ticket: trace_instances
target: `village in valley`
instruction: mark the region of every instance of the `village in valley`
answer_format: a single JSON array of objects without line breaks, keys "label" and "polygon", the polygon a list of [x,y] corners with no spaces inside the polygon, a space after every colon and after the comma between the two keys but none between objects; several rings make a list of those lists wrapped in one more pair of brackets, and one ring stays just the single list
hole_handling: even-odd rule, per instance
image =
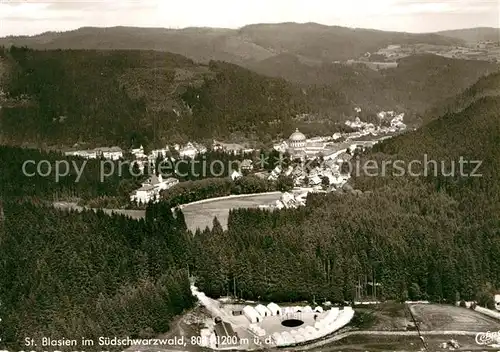
[{"label": "village in valley", "polygon": [[[145,178],[140,187],[130,194],[130,204],[144,204],[159,200],[160,192],[179,184],[180,180],[173,174],[166,175],[156,172],[151,172],[159,161],[168,161],[173,164],[180,160],[188,161],[203,155],[209,151],[216,151],[240,156],[239,161],[230,166],[229,176],[233,181],[245,175],[250,175],[273,182],[284,176],[290,178],[297,189],[303,189],[301,193],[284,193],[281,199],[272,204],[266,204],[261,207],[287,208],[305,204],[305,195],[309,192],[329,192],[346,188],[349,191],[354,192],[347,184],[351,174],[342,171],[342,164],[349,161],[355,154],[371,147],[379,141],[393,136],[406,130],[407,127],[404,122],[404,114],[393,111],[382,111],[377,114],[378,124],[363,122],[358,116],[362,109],[356,108],[354,117],[343,122],[350,132],[338,132],[328,136],[312,136],[308,137],[297,129],[288,139],[276,142],[272,147],[273,151],[279,153],[279,160],[268,160],[259,155],[259,151],[240,144],[213,141],[212,145],[205,145],[195,142],[189,142],[184,145],[174,144],[158,149],[151,150],[147,153],[142,145],[124,152],[120,147],[101,147],[89,150],[79,150],[77,144],[72,150],[66,151],[64,155],[89,159],[126,160],[137,167],[139,174]],[[270,170],[264,168],[269,162],[276,166]]]}]

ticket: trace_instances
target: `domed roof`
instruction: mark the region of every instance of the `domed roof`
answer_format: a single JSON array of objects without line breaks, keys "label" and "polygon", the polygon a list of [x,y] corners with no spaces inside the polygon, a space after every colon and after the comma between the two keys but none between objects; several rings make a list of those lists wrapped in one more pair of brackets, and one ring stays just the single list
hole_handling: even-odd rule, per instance
[{"label": "domed roof", "polygon": [[296,130],[294,133],[293,132],[289,138],[290,141],[296,141],[294,142],[300,141],[304,141],[306,140],[306,136],[297,129]]}]

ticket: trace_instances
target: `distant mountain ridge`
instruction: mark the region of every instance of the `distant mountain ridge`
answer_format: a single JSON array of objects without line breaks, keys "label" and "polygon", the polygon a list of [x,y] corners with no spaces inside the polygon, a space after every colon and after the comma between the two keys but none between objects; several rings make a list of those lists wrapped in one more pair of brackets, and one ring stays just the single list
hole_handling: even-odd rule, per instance
[{"label": "distant mountain ridge", "polygon": [[64,32],[49,32],[29,37],[14,37],[0,38],[0,45],[26,46],[37,49],[129,49],[166,51],[182,55],[200,62],[207,62],[211,60],[220,60],[242,65],[267,59],[282,54],[300,55],[312,61],[329,62],[357,57],[369,51],[377,50],[391,44],[405,44],[426,43],[440,45],[451,45],[463,43],[460,39],[449,38],[435,34],[415,34],[321,25],[314,23],[281,23],[277,24],[255,24],[236,29],[212,28],[199,28],[193,27],[182,29],[122,27],[111,27],[107,28],[85,27],[76,30]]},{"label": "distant mountain ridge", "polygon": [[475,28],[462,29],[442,31],[436,33],[436,34],[447,37],[465,41],[471,43],[483,41],[487,41],[500,42],[500,28],[486,27],[479,27]]}]

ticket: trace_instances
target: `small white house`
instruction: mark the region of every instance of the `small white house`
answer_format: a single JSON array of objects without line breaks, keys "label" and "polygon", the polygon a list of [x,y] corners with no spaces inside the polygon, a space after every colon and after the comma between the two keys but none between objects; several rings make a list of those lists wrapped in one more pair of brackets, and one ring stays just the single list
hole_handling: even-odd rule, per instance
[{"label": "small white house", "polygon": [[271,312],[271,315],[275,316],[277,315],[281,315],[281,308],[275,303],[272,302],[268,304],[267,307]]},{"label": "small white house", "polygon": [[495,305],[496,310],[500,311],[500,294],[496,294],[494,297]]},{"label": "small white house", "polygon": [[194,158],[198,153],[198,151],[194,146],[192,143],[188,142],[185,147],[180,149],[179,151],[179,155],[182,157]]},{"label": "small white house", "polygon": [[252,160],[248,159],[246,159],[242,161],[241,166],[241,170],[251,171],[253,169],[253,165]]},{"label": "small white house", "polygon": [[133,154],[134,155],[136,159],[141,159],[146,157],[143,146],[142,145],[138,148],[131,149],[131,154]]},{"label": "small white house", "polygon": [[322,313],[324,311],[322,307],[321,306],[317,306],[314,310],[315,312]]},{"label": "small white house", "polygon": [[106,159],[114,160],[118,160],[123,157],[123,153],[122,149],[116,146],[110,148],[106,147],[96,148],[96,154],[101,156]]},{"label": "small white house", "polygon": [[237,179],[242,177],[243,175],[239,172],[235,170],[233,170],[230,176],[233,181]]},{"label": "small white house", "polygon": [[258,323],[262,321],[262,317],[260,315],[256,310],[254,307],[246,305],[243,309],[243,313],[251,323]]},{"label": "small white house", "polygon": [[261,304],[260,304],[256,306],[255,309],[260,315],[262,317],[268,317],[272,315],[272,312],[265,306]]},{"label": "small white house", "polygon": [[93,150],[82,150],[66,152],[65,155],[68,156],[74,156],[81,157],[87,159],[96,159],[98,156],[97,150],[95,149]]},{"label": "small white house", "polygon": [[166,158],[167,154],[169,151],[168,145],[167,147],[159,149],[153,150],[151,152],[151,157],[155,159],[159,157],[164,158]]},{"label": "small white house", "polygon": [[133,192],[130,197],[130,201],[145,204],[151,201],[155,201],[159,199],[160,192],[167,189],[171,187],[179,182],[176,178],[168,178],[164,180],[160,174],[159,176],[153,175],[147,180],[143,184],[142,182],[142,187]]}]

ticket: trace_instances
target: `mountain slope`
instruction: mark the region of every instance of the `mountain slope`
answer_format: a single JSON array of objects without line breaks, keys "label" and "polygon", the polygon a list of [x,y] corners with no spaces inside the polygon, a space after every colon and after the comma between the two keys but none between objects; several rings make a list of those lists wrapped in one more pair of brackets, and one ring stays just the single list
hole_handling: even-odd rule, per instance
[{"label": "mountain slope", "polygon": [[439,116],[458,112],[464,109],[482,97],[491,97],[500,96],[500,73],[496,72],[481,78],[475,83],[466,89],[461,93],[442,102],[428,111],[426,115],[427,121],[429,121]]},{"label": "mountain slope", "polygon": [[[497,89],[496,94],[489,88],[498,83],[499,75],[495,74],[482,79],[471,88],[466,95],[470,105],[444,115],[426,124],[419,129],[388,140],[376,145],[367,157],[377,160],[404,160],[408,166],[412,160],[418,165],[411,170],[407,169],[403,177],[392,174],[396,167],[391,167],[384,177],[357,177],[356,184],[361,188],[371,189],[381,187],[402,185],[408,182],[424,182],[439,191],[446,192],[460,204],[461,209],[472,219],[479,221],[491,218],[497,219],[500,212],[500,178],[498,174],[500,166],[500,95]],[[459,102],[464,94],[456,98]],[[464,164],[460,166],[460,159]],[[463,99],[462,104],[467,103]]]},{"label": "mountain slope", "polygon": [[283,54],[262,61],[250,67],[258,73],[276,77],[289,77],[293,82],[325,86],[333,90],[344,93],[353,104],[359,105],[365,110],[376,112],[386,109],[392,110],[397,109],[422,114],[428,109],[446,99],[454,97],[474,83],[483,76],[499,70],[499,65],[487,62],[453,59],[428,54],[411,56],[401,59],[397,68],[374,71],[363,66],[348,66],[340,64],[334,64],[308,65],[295,56],[288,54]]},{"label": "mountain slope", "polygon": [[401,32],[389,32],[366,29],[322,25],[314,23],[299,24],[295,23],[282,23],[280,24],[258,24],[246,26],[240,29],[239,33],[262,47],[270,49],[276,52],[293,54],[328,62],[356,58],[368,52],[372,52],[391,44],[407,45],[411,44],[426,43],[438,45],[449,45],[458,44],[460,40],[452,39],[433,34],[413,34]]},{"label": "mountain slope", "polygon": [[477,28],[463,29],[444,31],[437,32],[436,34],[442,36],[465,41],[465,42],[474,43],[481,41],[489,41],[500,42],[500,28],[484,27],[479,27]]},{"label": "mountain slope", "polygon": [[34,51],[27,49],[14,48],[3,53],[3,65],[9,67],[10,72],[4,90],[8,95],[0,116],[1,132],[4,144],[71,145],[77,142],[95,145],[107,145],[114,144],[129,147],[130,143],[157,144],[163,145],[168,142],[183,141],[194,138],[230,138],[232,133],[247,135],[257,133],[273,137],[278,130],[291,129],[290,119],[298,113],[309,111],[302,91],[297,87],[281,79],[264,77],[237,66],[213,62],[209,65],[196,64],[187,58],[175,54],[147,51]]}]

